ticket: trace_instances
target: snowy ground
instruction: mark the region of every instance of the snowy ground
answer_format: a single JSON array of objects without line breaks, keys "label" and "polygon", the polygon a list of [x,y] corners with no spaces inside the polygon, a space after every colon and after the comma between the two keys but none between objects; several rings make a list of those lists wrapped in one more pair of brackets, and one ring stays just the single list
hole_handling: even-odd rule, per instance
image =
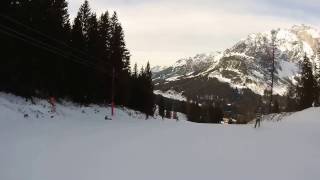
[{"label": "snowy ground", "polygon": [[[70,104],[58,105],[57,114],[51,119],[48,104],[44,101],[37,101],[37,105],[32,105],[20,98],[0,93],[0,180],[7,180],[128,180],[214,180],[229,180],[233,179],[254,180],[318,180],[320,176],[319,166],[320,160],[320,109],[312,108],[289,116],[279,122],[264,122],[261,129],[255,129],[250,125],[219,125],[197,124],[184,121],[162,120],[158,119],[146,120],[143,115],[136,114],[131,111],[117,109],[116,118],[112,121],[103,120],[107,112],[105,108],[95,106],[83,108]],[[29,118],[24,118],[25,113],[29,114]]]}]

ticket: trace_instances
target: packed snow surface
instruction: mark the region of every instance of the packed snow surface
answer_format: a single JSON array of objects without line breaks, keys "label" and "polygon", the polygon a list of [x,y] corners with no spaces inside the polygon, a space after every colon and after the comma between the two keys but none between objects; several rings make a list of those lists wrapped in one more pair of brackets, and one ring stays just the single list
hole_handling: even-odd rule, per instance
[{"label": "packed snow surface", "polygon": [[[210,180],[214,179],[229,180],[233,179],[242,180],[318,180],[320,176],[319,166],[320,158],[320,109],[312,108],[289,116],[278,122],[263,122],[261,129],[253,129],[252,124],[246,125],[225,125],[195,124],[184,120],[176,121],[166,119],[162,121],[158,118],[146,120],[144,116],[133,111],[117,108],[115,118],[111,120],[104,120],[105,115],[109,113],[109,109],[97,106],[81,107],[65,102],[57,106],[57,113],[50,113],[50,105],[45,100],[36,100],[35,106],[21,98],[5,94],[0,94],[0,180],[7,180],[134,180]],[[27,118],[23,118],[25,114],[29,114]]]}]

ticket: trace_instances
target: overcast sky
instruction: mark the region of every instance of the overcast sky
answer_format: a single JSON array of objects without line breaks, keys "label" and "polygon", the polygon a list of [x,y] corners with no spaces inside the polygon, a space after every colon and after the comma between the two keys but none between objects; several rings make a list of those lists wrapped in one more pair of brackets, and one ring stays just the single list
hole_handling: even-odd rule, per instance
[{"label": "overcast sky", "polygon": [[[117,11],[120,20],[125,30],[126,42],[132,56],[130,61],[143,64],[150,60],[151,66],[160,65],[170,65],[180,58],[193,56],[199,53],[204,53],[222,50],[231,46],[238,41],[251,33],[267,31],[272,29],[281,28],[289,28],[296,24],[305,24],[320,28],[320,5],[319,0],[89,0],[92,9],[99,14],[105,11]],[[69,6],[71,18],[73,18],[84,0],[69,0]]]}]

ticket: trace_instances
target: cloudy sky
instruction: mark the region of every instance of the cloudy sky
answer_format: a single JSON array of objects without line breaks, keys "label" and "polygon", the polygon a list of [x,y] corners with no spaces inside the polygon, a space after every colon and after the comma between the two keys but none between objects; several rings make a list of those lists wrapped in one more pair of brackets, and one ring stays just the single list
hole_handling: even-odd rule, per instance
[{"label": "cloudy sky", "polygon": [[[131,61],[143,64],[150,60],[152,65],[170,65],[180,58],[192,56],[198,53],[204,53],[222,50],[231,46],[236,42],[245,37],[251,33],[267,31],[276,28],[289,28],[296,24],[305,24],[320,28],[320,5],[319,0],[213,0],[89,0],[92,9],[99,14],[107,10],[112,11],[117,11],[121,22],[124,27],[127,45],[132,55]],[[81,4],[85,0],[69,0],[69,6],[71,18],[73,18]]]}]

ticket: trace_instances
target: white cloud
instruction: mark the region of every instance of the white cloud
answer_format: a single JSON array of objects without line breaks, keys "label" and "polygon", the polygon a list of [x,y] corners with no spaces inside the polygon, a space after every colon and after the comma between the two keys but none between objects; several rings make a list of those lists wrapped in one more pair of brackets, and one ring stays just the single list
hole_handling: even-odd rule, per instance
[{"label": "white cloud", "polygon": [[[166,65],[171,64],[180,58],[188,56],[193,56],[198,53],[215,51],[230,47],[236,42],[251,33],[270,30],[274,28],[288,28],[294,24],[300,24],[305,22],[285,16],[272,15],[271,10],[267,13],[259,13],[259,8],[262,12],[266,12],[266,4],[260,8],[261,5],[251,0],[246,0],[230,2],[224,2],[204,0],[168,1],[149,1],[145,2],[124,1],[120,2],[100,0],[93,0],[89,2],[94,10],[100,13],[106,10],[116,10],[124,27],[128,47],[132,55],[132,61],[141,64],[149,60],[152,65]],[[79,1],[73,0],[70,3],[73,17],[80,4]],[[122,2],[129,2],[129,6]],[[275,7],[274,11],[278,11]]]}]

